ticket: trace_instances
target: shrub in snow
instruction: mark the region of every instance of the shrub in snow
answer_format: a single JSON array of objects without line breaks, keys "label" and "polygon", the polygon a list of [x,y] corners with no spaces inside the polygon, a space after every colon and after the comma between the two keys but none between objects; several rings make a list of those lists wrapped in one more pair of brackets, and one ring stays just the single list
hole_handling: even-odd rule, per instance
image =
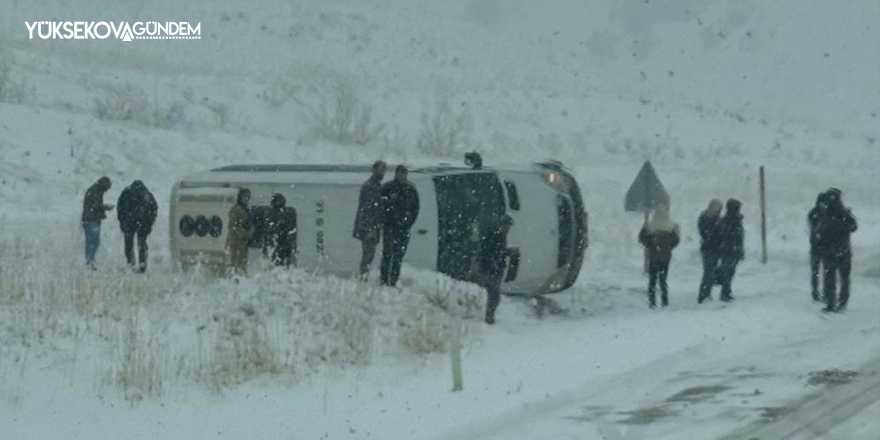
[{"label": "shrub in snow", "polygon": [[29,88],[28,84],[24,78],[15,79],[12,70],[11,64],[12,54],[8,52],[0,50],[0,102],[16,104],[20,104],[26,101],[27,97],[32,90]]},{"label": "shrub in snow", "polygon": [[98,118],[105,121],[129,121],[147,124],[151,123],[150,104],[146,94],[142,88],[129,82],[122,84],[112,84],[104,87],[95,99],[95,111]]},{"label": "shrub in snow", "polygon": [[310,141],[319,139],[344,144],[368,145],[379,139],[385,127],[385,125],[374,120],[374,107],[364,100],[362,94],[355,85],[353,80],[344,76],[335,76],[325,81],[315,89],[317,96],[317,104],[305,105],[310,125],[309,135]]},{"label": "shrub in snow", "polygon": [[456,103],[449,87],[441,87],[435,95],[432,108],[428,111],[423,112],[421,117],[422,127],[418,135],[417,146],[423,152],[434,155],[451,156],[457,155],[463,152],[468,148],[469,138],[473,124],[473,119],[467,107],[463,104]]}]

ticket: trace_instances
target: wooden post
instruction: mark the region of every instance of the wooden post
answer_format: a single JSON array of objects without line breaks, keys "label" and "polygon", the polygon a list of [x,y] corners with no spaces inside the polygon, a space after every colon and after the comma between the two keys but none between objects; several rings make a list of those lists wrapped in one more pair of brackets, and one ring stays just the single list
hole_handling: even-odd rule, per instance
[{"label": "wooden post", "polygon": [[766,207],[765,184],[765,173],[764,166],[760,166],[760,198],[761,220],[761,230],[762,252],[762,264],[766,264],[768,260],[767,253],[766,228]]},{"label": "wooden post", "polygon": [[452,369],[452,374],[453,386],[452,391],[454,392],[463,390],[463,382],[461,362],[461,346],[460,342],[461,338],[460,334],[461,328],[461,321],[456,317],[451,319],[450,340],[450,349]]}]

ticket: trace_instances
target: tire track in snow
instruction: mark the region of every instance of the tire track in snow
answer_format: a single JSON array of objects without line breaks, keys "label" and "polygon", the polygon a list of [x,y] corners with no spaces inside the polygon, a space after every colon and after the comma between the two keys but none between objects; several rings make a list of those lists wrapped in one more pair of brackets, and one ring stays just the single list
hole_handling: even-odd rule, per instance
[{"label": "tire track in snow", "polygon": [[792,411],[774,422],[757,422],[734,431],[717,440],[812,440],[824,436],[832,429],[848,420],[866,408],[880,400],[880,355],[864,365],[859,371],[859,378],[847,384],[834,386],[827,385],[821,390],[791,404]]}]

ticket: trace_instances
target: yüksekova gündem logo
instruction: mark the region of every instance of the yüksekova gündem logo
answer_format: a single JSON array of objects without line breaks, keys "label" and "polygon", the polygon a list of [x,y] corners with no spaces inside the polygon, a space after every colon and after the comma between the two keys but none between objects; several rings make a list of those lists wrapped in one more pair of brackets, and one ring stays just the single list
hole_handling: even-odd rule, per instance
[{"label": "y\u00fcksekova g\u00fcndem logo", "polygon": [[132,23],[124,22],[115,23],[111,22],[57,21],[39,21],[35,22],[25,22],[30,39],[105,39],[113,37],[126,42],[141,39],[200,39],[200,22],[193,26],[188,22],[157,22],[153,21]]}]

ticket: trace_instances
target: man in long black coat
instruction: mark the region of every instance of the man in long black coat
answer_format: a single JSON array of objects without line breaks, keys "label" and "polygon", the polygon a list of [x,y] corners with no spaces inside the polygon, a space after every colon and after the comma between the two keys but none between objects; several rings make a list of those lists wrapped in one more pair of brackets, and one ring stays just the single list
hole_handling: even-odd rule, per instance
[{"label": "man in long black coat", "polygon": [[362,256],[359,271],[361,277],[365,278],[369,272],[375,255],[375,251],[380,239],[384,212],[381,199],[382,182],[386,171],[386,164],[382,161],[376,161],[372,167],[372,175],[361,187],[352,236],[362,242]]},{"label": "man in long black coat", "polygon": [[698,228],[701,240],[700,249],[701,257],[703,265],[703,273],[698,298],[698,303],[701,303],[710,297],[712,288],[715,283],[716,273],[719,260],[719,243],[720,245],[718,226],[721,217],[720,214],[723,206],[721,201],[717,199],[713,199],[705,210],[701,214],[698,219]]},{"label": "man in long black coat", "polygon": [[419,200],[418,193],[414,185],[407,180],[408,172],[406,166],[400,165],[396,167],[394,180],[383,185],[381,189],[381,198],[383,210],[382,239],[383,244],[382,257],[380,268],[381,280],[382,285],[395,286],[399,277],[401,264],[406,252],[410,236],[410,229],[417,219],[419,212]]},{"label": "man in long black coat", "polygon": [[[147,266],[148,252],[147,237],[151,233],[157,214],[158,207],[155,199],[141,180],[135,180],[132,184],[123,190],[119,197],[117,215],[124,238],[125,254],[128,265],[132,267],[136,267],[138,272],[144,272]],[[138,258],[135,261],[133,248],[135,235],[137,236]]]},{"label": "man in long black coat", "polygon": [[485,320],[487,324],[494,324],[496,310],[500,303],[502,278],[508,263],[509,256],[517,254],[518,250],[507,248],[507,235],[513,224],[512,218],[504,214],[495,227],[481,236],[480,247],[480,258],[479,263],[483,287],[487,290],[487,300]]},{"label": "man in long black coat", "polygon": [[810,248],[811,293],[813,301],[820,301],[821,299],[819,292],[819,281],[821,262],[821,257],[818,250],[818,228],[827,211],[827,197],[826,193],[822,192],[817,197],[816,205],[808,212],[808,220]]},{"label": "man in long black coat", "polygon": [[[823,293],[825,297],[826,305],[825,311],[830,312],[844,310],[848,304],[850,285],[850,277],[852,262],[852,253],[850,235],[857,230],[857,221],[850,211],[842,203],[840,190],[833,188],[826,191],[826,212],[821,218],[816,230],[817,251],[820,257],[823,268]],[[841,281],[838,303],[836,288],[836,278],[839,274]]]},{"label": "man in long black coat", "polygon": [[721,271],[721,282],[722,286],[721,301],[729,302],[733,299],[731,286],[737,265],[744,257],[744,238],[743,217],[740,212],[741,202],[733,198],[727,200],[725,216],[719,221],[718,229],[719,241],[718,249]]}]

